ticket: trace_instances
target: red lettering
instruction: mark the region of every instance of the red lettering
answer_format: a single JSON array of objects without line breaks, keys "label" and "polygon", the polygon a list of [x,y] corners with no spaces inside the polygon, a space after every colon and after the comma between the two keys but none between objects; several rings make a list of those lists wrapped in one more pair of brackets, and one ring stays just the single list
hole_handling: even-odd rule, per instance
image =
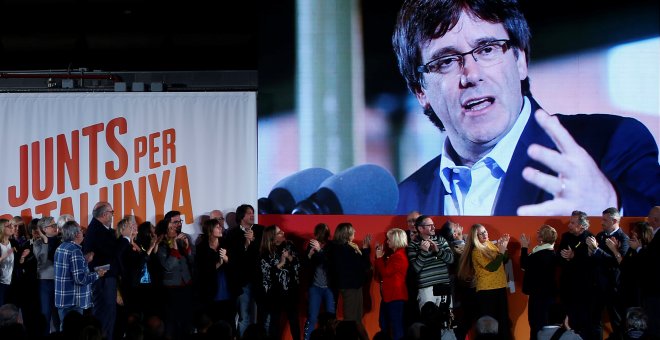
[{"label": "red lettering", "polygon": [[60,194],[64,193],[66,189],[65,176],[65,168],[69,175],[69,179],[72,189],[76,190],[80,188],[80,175],[79,171],[80,167],[79,160],[79,152],[80,148],[79,141],[79,130],[74,130],[71,135],[71,153],[69,150],[65,135],[61,134],[57,136],[57,193]]},{"label": "red lettering", "polygon": [[11,207],[17,207],[22,205],[26,203],[28,196],[28,145],[23,145],[19,147],[19,169],[20,177],[19,184],[21,189],[20,191],[20,195],[17,195],[18,191],[16,186],[12,186],[8,188],[8,202]]},{"label": "red lettering", "polygon": [[103,131],[104,127],[104,123],[100,123],[91,125],[82,129],[83,136],[89,136],[89,184],[94,185],[98,183],[98,142],[97,138],[99,132]]},{"label": "red lettering", "polygon": [[39,142],[37,140],[31,144],[32,154],[32,195],[36,201],[43,200],[49,197],[53,191],[53,138],[50,137],[45,140],[45,188],[41,191],[41,175],[40,152]]},{"label": "red lettering", "polygon": [[127,134],[127,123],[126,118],[120,117],[111,120],[108,122],[106,130],[106,141],[109,148],[117,155],[118,161],[117,169],[114,168],[114,161],[106,161],[105,168],[106,177],[111,180],[121,178],[126,173],[128,165],[128,154],[126,150],[116,137],[115,134],[115,128],[118,128],[119,134]]}]

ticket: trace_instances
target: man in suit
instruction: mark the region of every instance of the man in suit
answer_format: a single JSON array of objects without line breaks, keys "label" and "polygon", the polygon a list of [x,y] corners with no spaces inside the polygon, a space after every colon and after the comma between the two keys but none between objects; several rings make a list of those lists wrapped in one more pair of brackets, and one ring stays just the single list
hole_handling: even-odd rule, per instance
[{"label": "man in suit", "polygon": [[[617,208],[609,207],[602,212],[602,230],[595,237],[591,236],[586,239],[590,255],[593,259],[596,272],[596,291],[597,297],[594,301],[594,316],[598,319],[593,321],[592,330],[597,338],[601,337],[602,329],[600,317],[606,307],[613,330],[610,339],[621,339],[624,333],[622,319],[625,314],[623,296],[621,291],[619,261],[622,254],[626,254],[629,248],[629,238],[619,226],[621,216]],[[607,243],[613,244],[618,250],[616,256]]]},{"label": "man in suit", "polygon": [[414,0],[406,2],[400,12],[393,38],[401,73],[429,119],[447,135],[439,155],[398,185],[400,193],[397,211],[401,215],[415,209],[429,214],[462,215],[567,215],[577,208],[595,216],[606,206],[622,207],[630,216],[645,214],[652,205],[660,201],[660,167],[658,163],[658,148],[651,133],[639,122],[633,119],[609,115],[550,115],[537,104],[529,91],[528,64],[530,32],[524,17],[515,1]]},{"label": "man in suit", "polygon": [[111,205],[107,202],[100,201],[94,207],[92,213],[93,218],[88,227],[83,246],[83,253],[87,256],[93,256],[92,262],[89,262],[89,267],[92,271],[96,267],[106,265],[110,265],[110,267],[104,276],[94,282],[92,289],[93,301],[93,314],[101,323],[103,334],[106,339],[113,339],[113,331],[116,317],[117,279],[119,268],[117,253],[117,239],[115,232],[112,228],[112,223],[114,211]]},{"label": "man in suit", "polygon": [[560,276],[560,300],[569,318],[572,328],[586,339],[592,317],[590,316],[592,301],[597,297],[593,294],[595,285],[594,280],[595,275],[592,264],[592,260],[589,254],[586,240],[594,235],[588,229],[590,225],[587,214],[577,210],[572,212],[568,226],[568,231],[563,234],[557,250],[559,256]]}]

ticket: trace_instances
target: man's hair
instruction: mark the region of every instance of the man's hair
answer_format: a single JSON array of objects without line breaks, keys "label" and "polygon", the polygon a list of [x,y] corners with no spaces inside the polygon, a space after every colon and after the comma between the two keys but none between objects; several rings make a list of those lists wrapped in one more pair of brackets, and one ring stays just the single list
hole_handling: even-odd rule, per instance
[{"label": "man's hair", "polygon": [[[529,42],[531,34],[527,22],[519,8],[517,0],[406,0],[399,12],[392,39],[394,50],[397,57],[399,70],[411,91],[416,94],[424,85],[423,74],[417,72],[417,67],[422,64],[421,47],[433,39],[443,36],[456,25],[463,11],[475,16],[480,19],[492,23],[501,23],[509,36],[510,44],[516,57],[520,56],[518,51],[524,51],[526,58],[529,58],[530,47]],[[444,126],[432,109],[428,108],[424,112],[439,129],[444,130]],[[529,79],[527,78],[521,81],[521,91],[523,95],[530,95],[529,88]]]},{"label": "man's hair", "polygon": [[588,216],[585,212],[577,210],[574,210],[571,215],[571,216],[578,217],[578,224],[583,227],[586,231],[589,227],[589,223]]},{"label": "man's hair", "polygon": [[67,221],[62,228],[62,241],[65,242],[70,242],[74,240],[78,232],[80,232],[80,227],[77,222],[73,221]]},{"label": "man's hair", "polygon": [[618,209],[613,207],[609,207],[602,212],[603,215],[608,215],[610,218],[615,219],[620,222],[621,216]]},{"label": "man's hair", "polygon": [[427,215],[421,215],[419,216],[418,216],[414,224],[415,225],[415,229],[419,232],[419,228],[424,224],[424,220],[428,218],[431,218],[431,216]]},{"label": "man's hair", "polygon": [[557,234],[556,230],[552,227],[546,224],[541,226],[538,232],[541,240],[543,243],[550,244],[554,244],[557,238]]},{"label": "man's hair", "polygon": [[477,320],[475,326],[477,335],[494,334],[498,334],[498,324],[497,320],[490,316],[484,315]]},{"label": "man's hair", "polygon": [[66,222],[75,220],[73,216],[69,214],[63,214],[58,218],[57,223],[58,229],[60,229],[60,231]]},{"label": "man's hair", "polygon": [[56,223],[53,217],[49,216],[44,216],[46,217],[42,217],[37,223],[38,228],[43,231],[45,228],[46,227]]},{"label": "man's hair", "polygon": [[107,211],[107,207],[108,207],[111,205],[107,202],[98,202],[94,208],[92,212],[92,216],[97,219],[102,216],[101,215]]},{"label": "man's hair", "polygon": [[556,303],[554,303],[549,307],[548,312],[548,324],[551,325],[562,325],[564,322],[566,318],[567,314],[565,309],[562,304]]},{"label": "man's hair", "polygon": [[403,230],[399,228],[393,228],[389,230],[388,230],[386,234],[390,241],[390,243],[395,249],[404,248],[408,245],[407,241],[407,237],[404,230]]},{"label": "man's hair", "polygon": [[251,209],[254,213],[254,209],[251,205],[247,204],[243,204],[236,208],[236,223],[240,226],[241,222],[247,213],[248,209]]}]

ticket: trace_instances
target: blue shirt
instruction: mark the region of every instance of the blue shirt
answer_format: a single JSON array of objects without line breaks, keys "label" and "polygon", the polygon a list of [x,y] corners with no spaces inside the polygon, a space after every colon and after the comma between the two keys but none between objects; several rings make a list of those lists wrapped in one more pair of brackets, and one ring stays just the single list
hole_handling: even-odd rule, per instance
[{"label": "blue shirt", "polygon": [[93,306],[91,290],[91,284],[100,277],[96,272],[90,272],[83,255],[81,246],[72,242],[64,242],[56,249],[54,262],[55,270],[55,305],[57,308],[76,307],[86,309]]}]

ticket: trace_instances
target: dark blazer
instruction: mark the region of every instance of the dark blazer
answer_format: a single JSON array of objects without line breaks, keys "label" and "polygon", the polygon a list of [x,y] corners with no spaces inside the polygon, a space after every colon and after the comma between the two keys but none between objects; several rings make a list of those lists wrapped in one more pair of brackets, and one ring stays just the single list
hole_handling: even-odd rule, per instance
[{"label": "dark blazer", "polygon": [[521,256],[520,261],[521,267],[524,271],[522,290],[524,294],[531,295],[535,295],[551,297],[555,296],[557,292],[556,275],[556,271],[558,262],[555,252],[551,249],[540,250],[532,254],[528,254],[528,248],[521,248]]},{"label": "dark blazer", "polygon": [[[658,166],[658,148],[653,137],[647,128],[635,119],[613,115],[597,114],[562,115],[556,114],[560,121],[578,143],[589,153],[601,170],[613,185],[626,214],[630,216],[645,216],[651,208],[660,201],[660,166]],[[494,206],[493,215],[510,216],[517,215],[517,208],[523,205],[539,203],[552,199],[552,195],[524,180],[521,171],[528,166],[535,168],[543,172],[556,175],[552,170],[533,160],[527,154],[527,150],[530,145],[537,144],[558,150],[550,138],[534,119],[533,114],[540,106],[530,97],[532,114],[516,146],[507,172],[503,180],[499,196]],[[439,174],[441,157],[437,156],[399,184],[399,200],[397,210],[397,214],[406,214],[415,209],[431,215],[442,215],[444,211],[444,197],[446,193]]]},{"label": "dark blazer", "polygon": [[370,248],[361,248],[361,255],[354,250],[349,244],[340,244],[333,241],[328,244],[330,270],[331,274],[330,276],[332,280],[331,285],[334,289],[356,289],[362,287],[368,277],[368,271],[371,267],[371,263],[369,258]]},{"label": "dark blazer", "polygon": [[110,264],[110,268],[103,277],[117,277],[119,273],[120,269],[118,261],[118,248],[117,238],[115,234],[115,230],[106,228],[100,221],[95,218],[94,217],[88,227],[82,246],[84,255],[90,252],[94,252],[93,260],[89,264],[90,271],[94,269],[94,267],[103,265]]},{"label": "dark blazer", "polygon": [[616,238],[619,244],[619,251],[622,256],[628,252],[629,246],[629,238],[620,228],[609,236],[605,232],[601,232],[596,235],[596,239],[598,243],[598,249],[594,252],[592,256],[595,260],[597,285],[601,292],[605,292],[620,291],[620,267],[616,258],[606,244],[606,239],[611,237]]},{"label": "dark blazer", "polygon": [[[195,257],[195,281],[194,279],[195,292],[202,303],[208,303],[214,299],[218,290],[218,273],[224,272],[228,283],[230,281],[227,270],[230,264],[234,259],[230,257],[228,263],[223,263],[220,267],[216,268],[216,264],[220,259],[218,251],[211,249],[207,240],[204,240],[198,244],[196,256]],[[219,248],[226,248],[222,239]],[[237,292],[230,292],[230,295],[235,296]]]},{"label": "dark blazer", "polygon": [[249,283],[255,283],[257,279],[257,273],[260,249],[264,226],[255,223],[252,227],[254,234],[254,240],[247,249],[244,247],[245,237],[245,232],[238,226],[229,230],[227,237],[227,242],[228,256],[230,259],[230,271],[232,279],[230,281],[230,289],[234,294],[239,291],[243,287]]},{"label": "dark blazer", "polygon": [[[593,235],[588,231],[584,231],[581,235],[577,236],[567,232],[562,235],[560,244],[556,249],[558,259],[560,267],[560,282],[559,286],[560,292],[560,296],[564,302],[578,300],[585,296],[593,293],[595,286],[595,272],[593,264],[593,260],[588,254],[588,247],[586,243],[586,238]],[[570,260],[563,259],[560,254],[561,250],[570,248],[574,250],[574,257]]]}]

